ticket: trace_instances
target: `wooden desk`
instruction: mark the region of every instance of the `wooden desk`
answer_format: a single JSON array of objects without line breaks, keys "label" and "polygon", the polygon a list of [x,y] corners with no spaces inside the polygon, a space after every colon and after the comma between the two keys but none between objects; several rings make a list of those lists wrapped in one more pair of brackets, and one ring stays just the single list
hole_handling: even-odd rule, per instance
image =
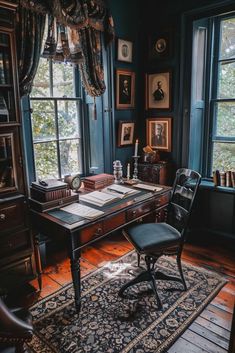
[{"label": "wooden desk", "polygon": [[[41,213],[34,210],[30,210],[32,226],[36,241],[36,259],[39,283],[41,287],[41,271],[40,256],[37,244],[38,232],[42,233],[58,240],[60,236],[65,237],[67,246],[68,254],[70,259],[72,276],[75,294],[75,304],[78,311],[80,309],[81,297],[80,255],[82,248],[104,237],[114,231],[122,228],[127,225],[144,217],[150,216],[152,221],[158,212],[168,204],[171,188],[166,186],[161,186],[162,190],[158,192],[154,193],[142,191],[127,198],[99,209],[105,212],[101,217],[91,221],[83,218],[78,222],[71,224],[66,223],[58,219],[47,213]],[[89,204],[90,208],[94,206]]]}]

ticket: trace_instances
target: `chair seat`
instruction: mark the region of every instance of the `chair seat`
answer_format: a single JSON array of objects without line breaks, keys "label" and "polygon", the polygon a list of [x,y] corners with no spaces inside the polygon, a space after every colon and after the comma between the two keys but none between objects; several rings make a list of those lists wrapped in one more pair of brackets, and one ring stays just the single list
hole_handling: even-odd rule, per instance
[{"label": "chair seat", "polygon": [[146,223],[144,224],[140,224],[133,226],[129,228],[125,231],[125,235],[134,246],[139,253],[152,254],[155,252],[158,252],[165,248],[172,247],[180,243],[181,234],[174,228],[166,223]]}]

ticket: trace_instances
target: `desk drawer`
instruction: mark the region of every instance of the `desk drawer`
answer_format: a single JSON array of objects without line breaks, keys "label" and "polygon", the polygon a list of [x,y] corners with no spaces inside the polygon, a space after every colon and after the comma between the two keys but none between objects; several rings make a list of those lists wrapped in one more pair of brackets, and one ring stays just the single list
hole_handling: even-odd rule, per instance
[{"label": "desk drawer", "polygon": [[117,215],[113,216],[112,216],[106,220],[105,220],[103,225],[104,233],[107,233],[125,224],[125,212],[122,212]]},{"label": "desk drawer", "polygon": [[143,215],[153,210],[154,204],[153,202],[147,202],[143,204],[138,206],[134,207],[131,209],[127,211],[127,221],[130,221]]},{"label": "desk drawer", "polygon": [[158,208],[168,203],[169,202],[170,194],[165,194],[167,195],[164,195],[160,197],[155,200],[155,208]]},{"label": "desk drawer", "polygon": [[79,241],[79,245],[82,245],[89,242],[90,241],[104,234],[103,228],[103,224],[104,223],[100,222],[96,224],[87,228],[81,230],[80,232]]},{"label": "desk drawer", "polygon": [[25,250],[30,249],[31,249],[31,243],[30,234],[28,231],[24,231],[11,235],[13,234],[4,237],[0,237],[0,256],[1,260],[5,257],[7,256],[16,254],[16,252]]},{"label": "desk drawer", "polygon": [[5,205],[1,205],[0,208],[0,225],[1,231],[4,231],[24,224],[24,206],[23,202],[19,202],[19,203]]}]

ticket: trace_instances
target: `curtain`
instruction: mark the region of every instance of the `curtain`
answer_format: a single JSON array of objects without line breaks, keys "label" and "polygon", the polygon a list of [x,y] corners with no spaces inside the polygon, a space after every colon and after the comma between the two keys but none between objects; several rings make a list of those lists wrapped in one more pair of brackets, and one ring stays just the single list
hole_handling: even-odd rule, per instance
[{"label": "curtain", "polygon": [[[25,88],[22,92],[30,93],[32,83],[36,70],[40,56],[40,51],[42,40],[42,29],[44,29],[45,17],[48,16],[48,25],[46,29],[46,39],[42,57],[51,58],[55,61],[63,61],[78,64],[81,75],[83,85],[86,91],[90,96],[95,97],[102,95],[105,91],[105,86],[102,59],[102,47],[101,34],[103,31],[106,45],[114,38],[114,27],[112,18],[102,0],[56,0],[52,1],[34,0],[20,0],[20,12],[24,12],[25,18],[21,17],[20,22],[24,21],[28,24],[21,23],[20,26],[24,29],[28,28],[28,32],[21,31],[21,38],[22,42],[26,42],[24,35],[32,43],[21,44],[20,56],[23,61],[20,61],[20,67],[28,66],[28,71],[24,67],[25,77],[21,76],[23,80],[21,84]],[[32,18],[26,14],[33,13]],[[23,63],[25,58],[28,64]],[[34,43],[38,40],[38,46]],[[32,36],[30,40],[28,33]],[[27,48],[28,45],[32,48]]]},{"label": "curtain", "polygon": [[38,14],[28,9],[20,7],[18,9],[18,18],[16,31],[17,35],[17,51],[18,65],[19,79],[20,95],[22,96],[31,92],[33,80],[35,76],[39,62],[45,23],[45,16],[41,14]]}]

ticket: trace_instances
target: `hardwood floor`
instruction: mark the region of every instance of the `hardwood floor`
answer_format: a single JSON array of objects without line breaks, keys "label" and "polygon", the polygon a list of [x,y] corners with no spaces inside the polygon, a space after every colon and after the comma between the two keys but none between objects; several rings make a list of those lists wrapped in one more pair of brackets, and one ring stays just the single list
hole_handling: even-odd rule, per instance
[{"label": "hardwood floor", "polygon": [[[225,248],[219,244],[212,244],[209,242],[202,244],[193,245],[191,244],[185,244],[182,259],[188,262],[215,271],[224,275],[228,278],[228,282],[214,299],[168,351],[168,353],[224,353],[228,352],[235,293],[235,283],[234,252],[231,248]],[[131,250],[132,246],[119,234],[114,234],[105,239],[85,248],[82,252],[81,271],[83,276],[103,265],[108,261],[116,259]],[[52,293],[57,290],[62,286],[71,281],[70,266],[69,259],[65,256],[64,251],[59,251],[49,256],[49,262],[43,272],[43,288],[37,299],[38,300]],[[37,288],[37,282],[35,281],[31,283]]]}]

